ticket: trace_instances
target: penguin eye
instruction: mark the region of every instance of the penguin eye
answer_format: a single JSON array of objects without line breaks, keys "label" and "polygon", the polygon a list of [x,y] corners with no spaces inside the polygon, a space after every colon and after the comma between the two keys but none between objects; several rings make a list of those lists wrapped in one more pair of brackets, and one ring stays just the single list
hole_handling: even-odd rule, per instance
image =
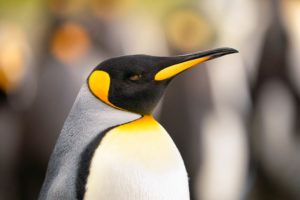
[{"label": "penguin eye", "polygon": [[143,75],[137,74],[135,75],[133,75],[128,78],[132,81],[134,81],[139,80],[142,76]]}]

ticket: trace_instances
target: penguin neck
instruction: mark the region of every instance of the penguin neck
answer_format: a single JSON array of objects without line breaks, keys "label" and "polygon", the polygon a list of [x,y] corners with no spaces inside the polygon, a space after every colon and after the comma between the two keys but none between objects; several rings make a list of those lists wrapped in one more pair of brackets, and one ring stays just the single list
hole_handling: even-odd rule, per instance
[{"label": "penguin neck", "polygon": [[87,119],[96,122],[100,123],[104,121],[105,122],[110,123],[108,122],[121,123],[126,123],[140,118],[143,116],[140,114],[118,109],[110,106],[106,104],[93,95],[89,89],[87,83],[84,83],[84,84],[80,90],[77,98],[70,114],[76,114],[72,112],[73,111],[78,112],[79,110],[81,117],[79,118],[83,119]]},{"label": "penguin neck", "polygon": [[153,130],[152,131],[157,129],[159,124],[158,123],[153,117],[152,115],[143,115],[142,117],[138,119],[124,125],[118,127],[119,129],[123,131],[136,132],[144,132],[149,130]]}]

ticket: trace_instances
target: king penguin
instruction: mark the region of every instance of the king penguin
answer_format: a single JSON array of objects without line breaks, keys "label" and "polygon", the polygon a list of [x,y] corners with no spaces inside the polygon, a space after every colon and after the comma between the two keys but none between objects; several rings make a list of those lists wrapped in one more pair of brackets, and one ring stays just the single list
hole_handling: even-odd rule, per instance
[{"label": "king penguin", "polygon": [[97,66],[88,77],[87,82],[83,85],[65,122],[50,159],[44,183],[39,196],[39,200],[69,200],[73,199],[98,200],[190,200],[187,172],[182,158],[177,148],[167,132],[151,115],[167,86],[174,77],[189,68],[205,61],[238,51],[231,48],[219,48],[211,50],[173,57],[164,57],[140,55],[123,56],[106,60]]}]

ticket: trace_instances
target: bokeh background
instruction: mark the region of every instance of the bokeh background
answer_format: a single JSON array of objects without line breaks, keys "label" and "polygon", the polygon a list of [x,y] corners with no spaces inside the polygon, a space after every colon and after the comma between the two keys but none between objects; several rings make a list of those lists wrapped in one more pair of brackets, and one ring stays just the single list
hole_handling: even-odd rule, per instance
[{"label": "bokeh background", "polygon": [[81,86],[89,73],[97,64],[107,58],[128,54],[175,55],[225,46],[236,48],[240,53],[213,60],[187,71],[172,82],[156,111],[155,116],[168,131],[182,154],[190,175],[191,200],[300,200],[300,194],[300,22],[300,0],[294,0],[43,0],[0,0],[0,200],[36,199],[42,184],[50,154],[67,115]]}]

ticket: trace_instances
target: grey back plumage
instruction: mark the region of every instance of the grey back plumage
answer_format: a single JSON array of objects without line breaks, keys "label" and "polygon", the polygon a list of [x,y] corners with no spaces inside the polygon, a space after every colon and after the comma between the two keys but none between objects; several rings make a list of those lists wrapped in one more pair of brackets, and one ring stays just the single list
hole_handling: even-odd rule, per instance
[{"label": "grey back plumage", "polygon": [[62,199],[66,200],[71,199],[76,199],[76,176],[81,154],[89,143],[100,133],[107,128],[132,121],[141,117],[140,115],[115,109],[105,104],[94,96],[90,91],[86,83],[82,87],[68,116],[58,139],[50,159],[46,176],[39,198],[40,200],[49,199]]}]

